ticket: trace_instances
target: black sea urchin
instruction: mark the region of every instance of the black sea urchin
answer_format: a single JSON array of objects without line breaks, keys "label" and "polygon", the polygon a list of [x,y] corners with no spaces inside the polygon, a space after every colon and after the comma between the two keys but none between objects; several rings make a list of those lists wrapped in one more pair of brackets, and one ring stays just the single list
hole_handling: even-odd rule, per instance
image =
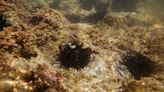
[{"label": "black sea urchin", "polygon": [[4,27],[6,27],[10,26],[10,24],[1,13],[0,16],[0,30],[3,30]]},{"label": "black sea urchin", "polygon": [[142,54],[135,52],[130,53],[132,52],[128,53],[127,55],[123,56],[123,60],[122,64],[126,66],[129,72],[133,75],[135,79],[139,79],[143,76],[149,76],[153,71],[155,67],[156,63],[151,60],[145,56],[142,55]]},{"label": "black sea urchin", "polygon": [[72,68],[79,69],[83,68],[88,64],[90,60],[89,61],[91,53],[91,49],[89,48],[83,48],[83,45],[81,44],[79,44],[75,42],[72,43],[69,43],[63,46],[63,48],[60,48],[60,52],[58,56],[58,60],[60,61],[61,66],[64,66],[66,68],[70,68],[70,67]]}]

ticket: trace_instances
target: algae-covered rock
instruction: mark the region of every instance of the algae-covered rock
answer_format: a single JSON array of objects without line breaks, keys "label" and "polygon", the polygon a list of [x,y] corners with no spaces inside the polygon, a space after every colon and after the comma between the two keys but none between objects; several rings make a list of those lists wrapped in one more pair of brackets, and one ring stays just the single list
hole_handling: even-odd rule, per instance
[{"label": "algae-covered rock", "polygon": [[133,7],[134,11],[124,11],[120,10],[119,12],[114,9],[112,11],[112,0],[59,0],[5,0],[1,0],[0,3],[0,92],[163,92],[164,90],[164,48],[164,31],[163,25],[159,20],[153,16],[142,13],[136,13],[138,3]]}]

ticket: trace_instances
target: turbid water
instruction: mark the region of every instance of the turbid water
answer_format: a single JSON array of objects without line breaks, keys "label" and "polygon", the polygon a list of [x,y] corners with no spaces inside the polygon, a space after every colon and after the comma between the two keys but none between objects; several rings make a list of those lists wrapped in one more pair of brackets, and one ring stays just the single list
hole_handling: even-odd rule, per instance
[{"label": "turbid water", "polygon": [[164,23],[164,19],[162,10],[164,7],[164,0],[0,0],[0,92],[164,92]]}]

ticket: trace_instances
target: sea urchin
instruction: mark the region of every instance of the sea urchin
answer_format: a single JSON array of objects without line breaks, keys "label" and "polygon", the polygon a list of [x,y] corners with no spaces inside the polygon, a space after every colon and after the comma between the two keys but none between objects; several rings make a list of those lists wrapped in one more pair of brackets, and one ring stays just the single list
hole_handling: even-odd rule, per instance
[{"label": "sea urchin", "polygon": [[10,24],[1,13],[0,16],[0,30],[3,30],[4,27],[6,27],[10,26]]},{"label": "sea urchin", "polygon": [[148,76],[152,73],[154,69],[156,64],[154,63],[156,62],[154,62],[145,56],[142,55],[142,54],[135,52],[131,53],[126,54],[128,55],[123,56],[123,62],[121,62],[125,67],[126,65],[126,67],[130,73],[134,76],[135,79],[139,79],[143,76]]},{"label": "sea urchin", "polygon": [[72,68],[79,69],[84,68],[87,64],[88,66],[89,60],[90,62],[91,49],[89,48],[83,48],[83,44],[79,44],[76,42],[72,42],[74,43],[68,43],[61,48],[60,49],[60,53],[58,55],[58,61],[60,61],[61,66],[64,66],[66,68]]}]

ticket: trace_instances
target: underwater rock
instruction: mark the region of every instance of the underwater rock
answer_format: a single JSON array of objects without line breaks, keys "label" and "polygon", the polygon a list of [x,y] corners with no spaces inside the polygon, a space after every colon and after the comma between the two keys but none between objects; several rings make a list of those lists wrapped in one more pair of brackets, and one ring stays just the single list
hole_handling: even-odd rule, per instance
[{"label": "underwater rock", "polygon": [[109,26],[111,26],[117,28],[124,28],[124,26],[132,27],[137,26],[152,26],[155,21],[153,18],[149,17],[146,18],[142,15],[138,15],[135,13],[126,13],[120,12],[122,13],[114,13],[108,14],[104,17],[102,22],[108,25]]},{"label": "underwater rock", "polygon": [[29,24],[31,24],[35,26],[35,25],[39,25],[48,24],[50,28],[51,27],[53,28],[51,29],[58,30],[56,29],[61,29],[67,26],[69,23],[65,17],[59,12],[51,9],[46,8],[43,8],[35,10],[35,12],[30,15],[32,15],[29,21]]},{"label": "underwater rock", "polygon": [[80,1],[74,0],[66,0],[68,1],[60,0],[54,0],[52,4],[49,6],[52,8],[57,9],[64,14],[66,18],[70,21],[74,23],[82,22],[86,22],[95,23],[101,20],[107,13],[110,9],[111,5],[110,7],[111,0],[88,0],[90,1],[86,0],[78,0]]}]

